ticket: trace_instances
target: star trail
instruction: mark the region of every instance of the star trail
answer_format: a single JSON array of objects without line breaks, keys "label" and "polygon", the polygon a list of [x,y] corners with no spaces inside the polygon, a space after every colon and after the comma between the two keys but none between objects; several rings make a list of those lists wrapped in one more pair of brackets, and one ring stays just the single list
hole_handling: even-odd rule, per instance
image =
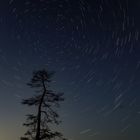
[{"label": "star trail", "polygon": [[140,21],[139,17],[140,9],[140,2],[137,0],[82,0],[9,0],[5,1],[1,1],[0,8],[0,96],[0,140],[18,140],[23,136],[26,129],[22,125],[25,119],[25,114],[31,110],[20,104],[22,98],[30,96],[34,94],[26,85],[30,78],[33,70],[37,70],[41,68],[47,68],[56,72],[52,84],[54,89],[65,93],[65,100],[59,111],[62,122],[59,128],[69,140],[133,140],[139,140],[140,136],[139,132],[140,126],[140,68],[140,39],[139,35],[140,29]]}]

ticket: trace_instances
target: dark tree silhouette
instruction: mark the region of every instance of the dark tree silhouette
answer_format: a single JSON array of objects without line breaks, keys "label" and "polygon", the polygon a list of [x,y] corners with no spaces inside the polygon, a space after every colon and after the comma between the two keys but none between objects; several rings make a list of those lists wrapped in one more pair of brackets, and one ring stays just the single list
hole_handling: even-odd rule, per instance
[{"label": "dark tree silhouette", "polygon": [[20,140],[27,140],[29,139],[25,137],[21,137]]},{"label": "dark tree silhouette", "polygon": [[64,100],[63,95],[63,93],[57,93],[52,90],[50,90],[50,85],[51,79],[54,74],[54,72],[48,72],[46,69],[41,70],[33,72],[33,76],[31,80],[27,85],[35,89],[38,94],[32,97],[27,99],[23,99],[22,104],[30,106],[35,106],[36,112],[37,110],[36,114],[28,114],[27,117],[26,123],[22,124],[30,129],[24,134],[30,139],[33,140],[49,140],[53,138],[55,139],[57,137],[62,139],[65,140],[60,132],[54,131],[52,129],[51,130],[49,125],[52,124],[58,124],[61,122],[59,121],[58,120],[59,116],[55,109],[57,107],[59,107],[59,102],[63,101]]}]

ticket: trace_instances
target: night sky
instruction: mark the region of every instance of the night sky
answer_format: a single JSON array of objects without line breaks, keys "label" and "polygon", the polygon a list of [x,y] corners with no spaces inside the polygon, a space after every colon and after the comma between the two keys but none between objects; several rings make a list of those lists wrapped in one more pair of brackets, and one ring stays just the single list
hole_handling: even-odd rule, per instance
[{"label": "night sky", "polygon": [[52,89],[65,93],[65,100],[61,105],[59,112],[62,122],[58,129],[62,131],[69,140],[140,140],[140,50],[140,39],[139,35],[140,29],[140,0],[0,0],[0,140],[17,140],[24,135],[26,128],[21,125],[26,120],[25,115],[33,110],[20,104],[23,98],[32,96],[34,93],[26,84],[32,76],[32,71],[44,68],[57,72],[53,78]]}]

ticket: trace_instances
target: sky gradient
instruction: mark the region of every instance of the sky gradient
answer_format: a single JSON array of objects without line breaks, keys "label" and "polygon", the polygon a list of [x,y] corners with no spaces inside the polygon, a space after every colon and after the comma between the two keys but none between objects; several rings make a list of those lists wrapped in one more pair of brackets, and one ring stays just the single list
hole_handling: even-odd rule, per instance
[{"label": "sky gradient", "polygon": [[19,104],[23,98],[32,96],[34,93],[26,84],[30,79],[32,75],[32,71],[44,68],[47,68],[56,72],[52,84],[52,88],[65,93],[65,101],[61,105],[59,111],[62,122],[58,129],[60,129],[68,139],[73,140],[140,140],[140,135],[139,133],[140,127],[140,42],[139,34],[140,28],[140,20],[139,16],[140,10],[140,0],[81,0],[10,0],[4,1],[0,1],[0,92],[0,140],[19,140],[20,136],[23,136],[26,129],[21,125],[25,120],[25,115],[33,110]]}]

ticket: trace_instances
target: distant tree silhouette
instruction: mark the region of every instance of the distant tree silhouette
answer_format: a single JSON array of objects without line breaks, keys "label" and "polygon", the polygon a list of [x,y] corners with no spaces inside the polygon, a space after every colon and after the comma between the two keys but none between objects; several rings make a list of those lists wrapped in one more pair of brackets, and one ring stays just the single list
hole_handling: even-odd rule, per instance
[{"label": "distant tree silhouette", "polygon": [[29,139],[25,137],[21,137],[20,140],[29,140]]},{"label": "distant tree silhouette", "polygon": [[63,94],[64,93],[57,93],[52,90],[50,90],[50,85],[51,79],[54,74],[54,72],[49,72],[45,69],[41,70],[33,72],[33,76],[30,81],[27,85],[35,89],[38,94],[30,98],[22,100],[22,104],[30,106],[34,106],[37,112],[36,114],[28,114],[27,117],[26,123],[22,124],[30,129],[24,134],[30,139],[33,140],[51,140],[53,137],[54,139],[57,137],[64,140],[63,136],[60,132],[54,131],[51,129],[49,125],[52,124],[58,124],[61,122],[59,121],[58,120],[59,116],[57,112],[55,110],[56,107],[59,107],[59,102],[64,101]]}]

